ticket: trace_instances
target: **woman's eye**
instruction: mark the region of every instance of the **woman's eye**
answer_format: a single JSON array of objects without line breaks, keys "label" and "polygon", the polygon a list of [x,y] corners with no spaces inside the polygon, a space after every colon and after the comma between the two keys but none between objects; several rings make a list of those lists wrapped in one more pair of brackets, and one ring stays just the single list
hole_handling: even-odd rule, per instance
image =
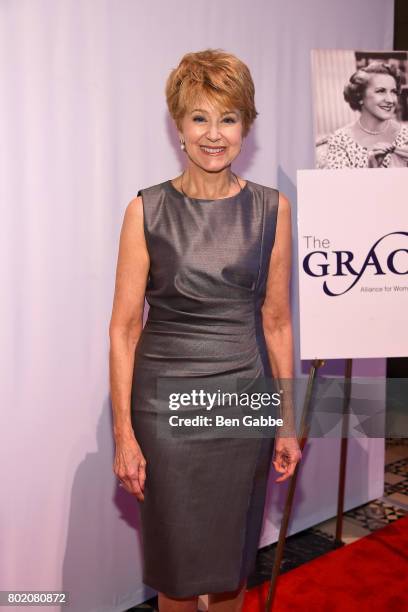
[{"label": "woman's eye", "polygon": [[[205,117],[201,116],[194,116],[193,119],[194,122],[196,122],[200,123],[205,121],[206,120]],[[229,124],[237,123],[236,122],[236,120],[232,117],[227,117],[223,119],[223,121]]]}]

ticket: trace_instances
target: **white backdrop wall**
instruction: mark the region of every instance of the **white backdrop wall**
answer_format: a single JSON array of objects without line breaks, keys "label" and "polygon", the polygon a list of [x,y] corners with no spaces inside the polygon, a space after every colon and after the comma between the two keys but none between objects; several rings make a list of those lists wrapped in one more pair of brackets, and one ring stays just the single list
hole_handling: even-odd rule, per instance
[{"label": "white backdrop wall", "polygon": [[[0,303],[2,358],[1,528],[0,589],[70,590],[71,609],[80,612],[122,611],[152,594],[142,586],[137,501],[118,489],[112,471],[113,450],[108,381],[108,334],[119,233],[125,207],[139,189],[178,175],[182,161],[175,132],[165,110],[164,79],[185,52],[214,46],[233,52],[249,64],[254,78],[259,116],[235,170],[246,178],[282,189],[291,199],[296,220],[295,170],[314,166],[310,69],[310,48],[392,48],[393,0],[252,0],[212,0],[203,5],[187,0],[14,0],[0,0],[0,170],[2,298]],[[337,458],[334,440],[312,441],[305,453],[292,524],[291,533],[334,514]],[[370,440],[350,444],[350,459],[357,466],[347,481],[347,503],[349,507],[379,494],[381,487],[382,441]],[[273,476],[261,544],[275,541],[283,504],[284,485],[273,486]],[[293,309],[296,339],[296,374],[301,373],[298,346],[297,272],[293,272]],[[380,376],[384,370],[382,361],[376,371]]]}]

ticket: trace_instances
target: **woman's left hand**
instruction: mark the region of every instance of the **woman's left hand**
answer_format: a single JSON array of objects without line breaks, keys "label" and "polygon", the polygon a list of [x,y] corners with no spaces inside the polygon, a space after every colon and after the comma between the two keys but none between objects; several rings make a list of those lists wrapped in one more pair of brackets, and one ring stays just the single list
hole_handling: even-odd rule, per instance
[{"label": "woman's left hand", "polygon": [[283,474],[283,475],[276,479],[275,482],[281,482],[286,480],[292,476],[298,462],[302,456],[298,442],[297,437],[284,437],[277,436],[275,439],[275,446],[273,463],[275,470]]}]

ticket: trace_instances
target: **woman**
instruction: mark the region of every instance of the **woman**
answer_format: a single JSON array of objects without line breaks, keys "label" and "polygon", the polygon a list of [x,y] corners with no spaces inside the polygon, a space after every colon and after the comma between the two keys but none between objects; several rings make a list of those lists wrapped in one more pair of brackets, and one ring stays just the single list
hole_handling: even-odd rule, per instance
[{"label": "woman", "polygon": [[345,168],[388,167],[408,167],[408,127],[395,120],[394,116],[401,88],[401,76],[399,72],[394,66],[379,62],[372,62],[365,67],[360,69],[351,76],[344,89],[344,98],[353,110],[359,111],[360,115],[357,121],[336,131],[328,140],[326,167],[333,169]]},{"label": "woman", "polygon": [[[167,105],[177,128],[187,165],[179,177],[139,191],[126,209],[120,241],[114,302],[110,327],[111,349],[110,355],[111,389],[116,447],[114,470],[122,485],[140,501],[144,562],[143,582],[159,591],[159,610],[196,611],[198,595],[209,594],[209,609],[241,609],[247,575],[253,570],[259,540],[268,475],[274,444],[274,437],[179,437],[158,434],[158,424],[169,418],[155,392],[160,377],[176,377],[182,389],[185,380],[227,386],[245,378],[254,380],[266,375],[287,381],[293,376],[292,332],[289,299],[291,248],[291,216],[289,203],[284,194],[236,176],[230,169],[257,114],[254,104],[254,86],[248,67],[233,55],[212,49],[186,54],[168,78],[166,89]],[[277,482],[290,478],[300,457],[289,393],[283,406],[284,425],[276,436],[274,466],[282,475]],[[150,306],[147,322],[142,331],[142,318],[145,294]]]}]

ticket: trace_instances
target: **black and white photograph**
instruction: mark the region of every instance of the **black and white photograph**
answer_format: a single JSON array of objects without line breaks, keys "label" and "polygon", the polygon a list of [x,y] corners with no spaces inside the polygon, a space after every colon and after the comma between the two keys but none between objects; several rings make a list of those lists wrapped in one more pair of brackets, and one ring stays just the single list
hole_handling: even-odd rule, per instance
[{"label": "black and white photograph", "polygon": [[315,152],[316,167],[324,169],[408,167],[408,51],[394,51],[384,52],[326,49],[311,51],[314,122]]}]

